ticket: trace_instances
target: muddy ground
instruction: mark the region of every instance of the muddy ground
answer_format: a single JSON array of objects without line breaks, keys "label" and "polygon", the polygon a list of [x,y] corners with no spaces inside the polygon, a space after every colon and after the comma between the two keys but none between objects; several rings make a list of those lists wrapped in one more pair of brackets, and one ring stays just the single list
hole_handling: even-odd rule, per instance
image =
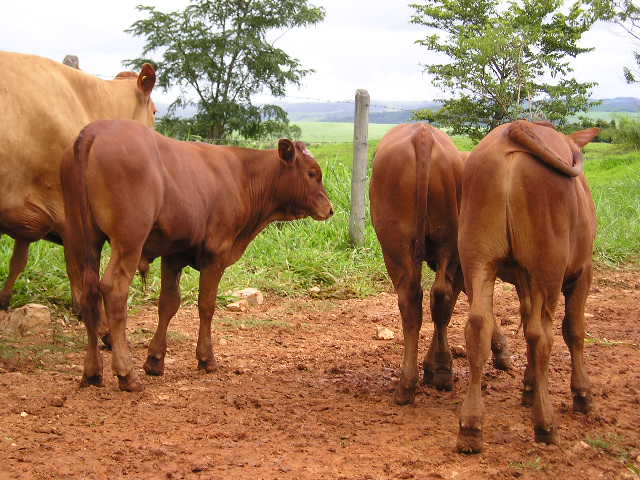
[{"label": "muddy ground", "polygon": [[[451,393],[420,387],[414,406],[398,407],[390,401],[402,354],[400,321],[394,294],[383,294],[365,299],[336,300],[267,298],[265,304],[242,313],[223,312],[216,317],[215,343],[219,372],[207,375],[195,369],[196,308],[183,306],[174,322],[164,377],[144,377],[146,391],[136,394],[119,392],[109,367],[109,353],[104,351],[106,387],[78,389],[82,362],[82,326],[57,319],[54,330],[5,345],[0,366],[0,478],[50,479],[185,479],[443,479],[518,478],[605,479],[638,478],[640,472],[640,277],[638,272],[598,272],[587,304],[589,336],[585,354],[598,406],[590,417],[571,412],[569,353],[560,336],[561,312],[557,312],[550,382],[559,442],[551,447],[534,443],[529,409],[520,406],[520,391],[526,356],[514,290],[507,284],[496,285],[496,315],[510,335],[514,371],[505,373],[486,366],[485,453],[466,456],[454,452],[458,410],[468,377],[466,358],[455,358],[456,383]],[[146,355],[145,348],[155,325],[154,306],[132,311],[128,328],[136,363],[140,369]],[[462,345],[467,302],[461,297],[450,326],[451,345]],[[396,331],[394,340],[375,340],[378,324]],[[422,356],[433,328],[428,320],[423,327]]]}]

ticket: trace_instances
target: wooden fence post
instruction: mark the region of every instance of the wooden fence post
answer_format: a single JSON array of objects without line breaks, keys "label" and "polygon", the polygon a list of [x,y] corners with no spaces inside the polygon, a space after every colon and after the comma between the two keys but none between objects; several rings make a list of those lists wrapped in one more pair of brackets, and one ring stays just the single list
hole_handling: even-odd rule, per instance
[{"label": "wooden fence post", "polygon": [[370,100],[368,92],[362,89],[358,89],[355,96],[354,139],[354,149],[352,175],[351,204],[351,208],[349,224],[349,232],[352,245],[356,247],[360,247],[364,245],[365,222],[365,193],[367,176],[368,158],[368,115]]}]

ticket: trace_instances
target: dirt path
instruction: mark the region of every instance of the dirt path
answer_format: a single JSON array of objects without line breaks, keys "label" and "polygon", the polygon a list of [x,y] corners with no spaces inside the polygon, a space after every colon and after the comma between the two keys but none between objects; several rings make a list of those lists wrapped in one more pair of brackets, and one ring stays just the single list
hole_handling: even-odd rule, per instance
[{"label": "dirt path", "polygon": [[[398,407],[390,401],[403,350],[399,338],[388,341],[374,340],[376,324],[391,328],[401,337],[395,295],[385,294],[368,299],[343,301],[267,299],[266,304],[247,313],[222,313],[216,320],[215,348],[220,367],[218,373],[205,375],[195,369],[196,309],[183,307],[169,329],[173,332],[164,378],[143,377],[147,388],[140,394],[120,393],[108,367],[110,354],[104,352],[106,388],[77,389],[83,352],[67,353],[54,362],[44,358],[40,369],[28,362],[5,362],[0,372],[0,478],[71,479],[89,478],[178,479],[184,478],[229,479],[436,479],[521,478],[604,479],[635,478],[640,466],[640,278],[637,272],[599,272],[587,304],[589,341],[585,353],[597,400],[596,412],[588,417],[571,412],[569,353],[560,335],[561,313],[557,313],[550,382],[560,444],[548,447],[534,443],[529,410],[520,405],[520,390],[526,358],[523,334],[510,335],[514,369],[510,374],[486,367],[485,453],[468,457],[454,453],[458,407],[468,379],[465,358],[454,359],[457,378],[452,393],[420,388],[414,406]],[[141,366],[146,355],[145,347],[155,324],[155,308],[146,308],[131,315],[129,329],[137,365]],[[508,333],[518,329],[518,307],[512,287],[501,283],[496,288],[496,314]],[[450,344],[460,346],[467,307],[466,299],[460,299],[450,326]],[[429,340],[433,326],[427,321],[422,336]]]}]

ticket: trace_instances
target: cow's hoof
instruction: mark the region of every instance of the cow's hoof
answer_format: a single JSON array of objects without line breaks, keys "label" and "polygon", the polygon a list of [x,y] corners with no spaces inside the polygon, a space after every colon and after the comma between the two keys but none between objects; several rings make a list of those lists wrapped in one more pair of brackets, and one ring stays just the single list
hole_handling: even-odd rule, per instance
[{"label": "cow's hoof", "polygon": [[544,428],[535,427],[534,429],[535,441],[540,443],[551,444],[556,444],[555,438],[555,434],[552,427],[548,429]]},{"label": "cow's hoof", "polygon": [[512,363],[507,351],[506,350],[496,354],[494,352],[493,359],[493,364],[495,368],[504,371],[508,371],[512,369]]},{"label": "cow's hoof", "polygon": [[9,295],[4,294],[0,294],[0,310],[8,310],[11,296]]},{"label": "cow's hoof", "polygon": [[101,340],[103,344],[103,349],[108,350],[112,350],[112,340],[111,335],[112,334],[108,333],[101,336]]},{"label": "cow's hoof", "polygon": [[463,428],[461,427],[458,434],[456,450],[460,453],[469,454],[473,454],[482,452],[483,446],[483,434],[482,429],[476,428]]},{"label": "cow's hoof", "polygon": [[593,408],[593,401],[592,397],[589,392],[583,391],[582,392],[574,393],[573,398],[573,411],[579,413],[587,414],[591,412]]},{"label": "cow's hoof", "polygon": [[164,372],[164,358],[157,358],[153,356],[149,355],[146,360],[143,366],[144,370],[147,375],[156,376],[162,376]]},{"label": "cow's hoof", "polygon": [[398,385],[395,390],[393,396],[393,402],[397,405],[406,405],[414,403],[415,397],[415,387],[407,388]]},{"label": "cow's hoof", "polygon": [[217,369],[217,363],[214,358],[209,360],[198,360],[198,369],[201,370],[205,370],[207,374],[208,373],[212,373],[216,371]]},{"label": "cow's hoof", "polygon": [[130,392],[142,392],[144,389],[144,385],[132,374],[128,374],[130,375],[122,376],[118,375],[118,381],[120,390]]},{"label": "cow's hoof", "polygon": [[83,376],[80,382],[80,388],[86,388],[90,386],[100,387],[104,387],[104,380],[101,374],[90,376],[83,375]]},{"label": "cow's hoof", "polygon": [[429,366],[424,369],[423,383],[426,385],[431,386],[439,390],[446,391],[451,391],[453,388],[453,373],[450,368],[441,368],[431,369]]},{"label": "cow's hoof", "polygon": [[521,401],[521,405],[525,407],[532,407],[533,405],[533,394],[534,394],[533,390],[529,389],[524,389],[522,392]]}]

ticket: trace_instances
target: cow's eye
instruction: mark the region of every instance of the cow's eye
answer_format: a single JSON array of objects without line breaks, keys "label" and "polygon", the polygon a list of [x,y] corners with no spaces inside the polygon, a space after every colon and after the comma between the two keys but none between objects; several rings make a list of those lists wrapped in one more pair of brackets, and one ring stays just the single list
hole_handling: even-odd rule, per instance
[{"label": "cow's eye", "polygon": [[317,178],[317,173],[313,170],[312,170],[308,172],[308,176],[313,179]]}]

